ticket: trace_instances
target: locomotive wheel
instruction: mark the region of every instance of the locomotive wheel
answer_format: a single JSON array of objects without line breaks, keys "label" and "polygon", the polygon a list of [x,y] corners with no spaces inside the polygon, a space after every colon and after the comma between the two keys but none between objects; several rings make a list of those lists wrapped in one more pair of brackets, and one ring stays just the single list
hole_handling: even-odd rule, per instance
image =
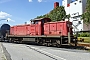
[{"label": "locomotive wheel", "polygon": [[59,44],[57,44],[58,49],[61,45]]},{"label": "locomotive wheel", "polygon": [[36,43],[39,44],[39,40],[36,40]]},{"label": "locomotive wheel", "polygon": [[50,43],[47,43],[46,46],[49,47],[50,45]]},{"label": "locomotive wheel", "polygon": [[56,45],[59,49],[60,45],[61,47],[60,40],[56,40]]},{"label": "locomotive wheel", "polygon": [[12,39],[10,38],[9,38],[8,41],[10,44]]},{"label": "locomotive wheel", "polygon": [[38,43],[39,45],[43,45],[43,43],[41,42]]},{"label": "locomotive wheel", "polygon": [[42,45],[42,43],[40,43],[40,40],[36,40],[36,42],[38,45]]},{"label": "locomotive wheel", "polygon": [[24,42],[20,41],[19,41],[20,44]]}]

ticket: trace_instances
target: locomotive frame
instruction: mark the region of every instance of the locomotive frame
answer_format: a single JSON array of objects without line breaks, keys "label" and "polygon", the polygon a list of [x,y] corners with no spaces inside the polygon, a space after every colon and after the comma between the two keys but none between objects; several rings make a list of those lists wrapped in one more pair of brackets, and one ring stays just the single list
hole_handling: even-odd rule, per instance
[{"label": "locomotive frame", "polygon": [[29,43],[30,42],[34,42],[40,45],[44,45],[45,44],[47,46],[54,45],[52,46],[57,45],[55,46],[60,47],[62,45],[71,45],[71,43],[75,44],[76,47],[77,41],[77,37],[71,36],[43,36],[45,35],[41,36],[18,36],[8,35],[7,38],[8,38],[8,42],[15,42],[15,41],[19,43],[24,43],[25,41]]}]

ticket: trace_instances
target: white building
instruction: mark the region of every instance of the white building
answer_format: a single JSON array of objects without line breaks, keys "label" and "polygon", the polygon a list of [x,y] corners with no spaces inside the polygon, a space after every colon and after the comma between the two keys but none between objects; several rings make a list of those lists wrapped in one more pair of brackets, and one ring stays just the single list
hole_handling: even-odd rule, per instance
[{"label": "white building", "polygon": [[[73,22],[73,31],[79,31],[84,30],[88,30],[84,23],[83,24],[83,20],[81,20],[81,15],[85,12],[86,4],[87,0],[75,0],[73,3],[72,0],[63,0],[62,2],[62,6],[64,6],[67,16],[69,13],[71,17],[70,16],[70,21]],[[89,27],[89,29],[90,29],[90,28]]]}]

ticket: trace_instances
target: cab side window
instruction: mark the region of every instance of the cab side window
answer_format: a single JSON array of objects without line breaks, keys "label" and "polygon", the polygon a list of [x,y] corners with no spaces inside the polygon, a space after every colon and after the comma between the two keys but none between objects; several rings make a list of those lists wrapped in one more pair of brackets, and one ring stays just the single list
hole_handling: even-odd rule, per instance
[{"label": "cab side window", "polygon": [[42,23],[44,23],[45,22],[43,18]]},{"label": "cab side window", "polygon": [[36,21],[35,24],[38,24],[38,21]]}]

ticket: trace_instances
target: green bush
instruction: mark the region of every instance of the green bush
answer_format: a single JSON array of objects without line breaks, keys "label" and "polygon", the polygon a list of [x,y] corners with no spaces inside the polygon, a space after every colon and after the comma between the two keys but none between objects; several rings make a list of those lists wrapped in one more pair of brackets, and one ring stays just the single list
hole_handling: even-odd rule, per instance
[{"label": "green bush", "polygon": [[90,33],[82,33],[78,36],[81,37],[90,37]]},{"label": "green bush", "polygon": [[[80,34],[78,34],[78,37],[80,37]],[[76,34],[73,35],[76,36]]]}]

